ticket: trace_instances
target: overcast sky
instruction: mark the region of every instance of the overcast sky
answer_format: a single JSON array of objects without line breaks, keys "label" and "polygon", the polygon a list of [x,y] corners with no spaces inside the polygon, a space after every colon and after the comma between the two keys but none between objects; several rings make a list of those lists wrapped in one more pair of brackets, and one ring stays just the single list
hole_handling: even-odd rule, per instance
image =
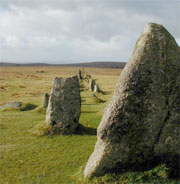
[{"label": "overcast sky", "polygon": [[127,61],[131,54],[137,39],[146,23],[153,22],[163,24],[167,29],[175,38],[180,46],[180,0],[0,0],[0,62],[37,62],[60,63],[86,62],[93,61]]}]

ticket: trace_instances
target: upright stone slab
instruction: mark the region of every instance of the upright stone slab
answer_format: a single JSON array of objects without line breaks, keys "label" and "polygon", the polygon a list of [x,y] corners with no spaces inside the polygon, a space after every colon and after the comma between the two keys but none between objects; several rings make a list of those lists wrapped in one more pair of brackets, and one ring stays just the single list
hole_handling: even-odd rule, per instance
[{"label": "upright stone slab", "polygon": [[180,148],[180,138],[179,134],[180,116],[180,49],[174,39],[162,25],[148,23],[145,27],[137,42],[129,61],[121,74],[112,100],[105,110],[103,117],[97,131],[97,142],[94,151],[89,159],[84,172],[84,177],[101,176],[108,172],[123,172],[124,169],[131,170],[147,169],[155,166],[159,163],[166,163],[170,170],[172,175],[178,176],[179,172]]},{"label": "upright stone slab", "polygon": [[79,77],[76,76],[69,78],[54,77],[53,84],[51,92],[48,106],[46,116],[46,123],[50,125],[52,129],[53,133],[66,134],[71,134],[76,132],[78,125],[80,115],[81,111],[81,104],[80,91],[78,78]]},{"label": "upright stone slab", "polygon": [[82,79],[82,73],[80,69],[79,68],[78,75],[79,79]]},{"label": "upright stone slab", "polygon": [[49,95],[48,93],[44,93],[42,104],[43,107],[47,108],[48,107]]},{"label": "upright stone slab", "polygon": [[99,85],[97,84],[95,84],[94,87],[94,92],[95,92],[99,93],[100,91]]},{"label": "upright stone slab", "polygon": [[91,77],[89,80],[89,90],[94,91],[94,87],[95,83],[93,79]]}]

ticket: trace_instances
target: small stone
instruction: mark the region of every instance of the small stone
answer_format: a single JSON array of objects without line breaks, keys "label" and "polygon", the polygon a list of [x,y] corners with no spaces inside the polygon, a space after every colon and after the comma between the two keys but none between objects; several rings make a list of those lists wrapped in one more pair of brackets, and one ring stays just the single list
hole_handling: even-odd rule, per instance
[{"label": "small stone", "polygon": [[48,107],[49,95],[48,93],[44,93],[42,104],[43,107],[47,108]]},{"label": "small stone", "polygon": [[10,102],[4,105],[0,106],[0,108],[18,108],[22,107],[22,102]]},{"label": "small stone", "polygon": [[94,88],[95,84],[94,80],[90,78],[89,81],[89,90],[94,91]]}]

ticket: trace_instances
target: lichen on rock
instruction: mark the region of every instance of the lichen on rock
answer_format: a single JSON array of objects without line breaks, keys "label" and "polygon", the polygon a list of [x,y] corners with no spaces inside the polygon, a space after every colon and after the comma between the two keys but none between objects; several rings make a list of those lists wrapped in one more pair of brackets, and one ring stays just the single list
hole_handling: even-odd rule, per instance
[{"label": "lichen on rock", "polygon": [[70,134],[75,133],[78,127],[81,110],[81,104],[80,91],[78,78],[79,77],[75,76],[74,77],[66,78],[56,77],[54,78],[51,92],[48,105],[46,116],[46,124],[50,125],[52,130],[53,134],[57,133],[58,134]]},{"label": "lichen on rock", "polygon": [[144,27],[141,35],[137,41],[133,52],[121,75],[112,100],[105,110],[103,117],[97,131],[97,142],[94,150],[87,163],[84,173],[84,177],[101,176],[108,172],[122,172],[125,170],[141,170],[150,168],[160,163],[166,163],[170,170],[170,174],[174,173],[175,177],[179,175],[179,167],[180,149],[179,145],[180,141],[179,131],[180,117],[180,49],[175,40],[163,26],[158,24],[150,23]]}]

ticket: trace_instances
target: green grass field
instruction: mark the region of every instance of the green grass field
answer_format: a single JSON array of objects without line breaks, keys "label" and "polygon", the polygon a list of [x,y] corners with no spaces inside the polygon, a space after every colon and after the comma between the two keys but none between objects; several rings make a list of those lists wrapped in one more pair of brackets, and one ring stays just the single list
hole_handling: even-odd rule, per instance
[{"label": "green grass field", "polygon": [[[25,103],[29,103],[38,106],[34,109],[25,111],[10,109],[5,109],[0,111],[1,120],[0,123],[0,183],[14,184],[17,183],[27,184],[36,183],[50,183],[48,184],[57,183],[75,183],[79,184],[84,183],[97,183],[101,184],[108,183],[117,183],[121,184],[130,183],[164,183],[178,184],[178,181],[168,179],[165,165],[159,166],[149,171],[143,172],[132,172],[121,174],[106,174],[105,176],[89,180],[83,178],[83,171],[87,161],[93,150],[96,142],[96,135],[94,135],[90,132],[86,132],[82,135],[58,136],[37,136],[32,133],[35,126],[42,124],[45,120],[45,112],[40,109],[44,92],[50,92],[53,78],[56,76],[68,77],[77,74],[78,68],[43,67],[42,67],[3,67],[0,72],[0,105],[6,104],[7,102],[18,101]],[[105,94],[98,97],[105,101],[105,103],[98,103],[93,99],[92,92],[87,90],[85,85],[81,93],[82,101],[82,110],[80,119],[80,123],[86,127],[96,129],[100,122],[105,107],[111,99],[113,92],[121,71],[120,69],[106,69],[84,68],[85,72],[91,74]],[[41,73],[38,71],[44,71]]]}]

